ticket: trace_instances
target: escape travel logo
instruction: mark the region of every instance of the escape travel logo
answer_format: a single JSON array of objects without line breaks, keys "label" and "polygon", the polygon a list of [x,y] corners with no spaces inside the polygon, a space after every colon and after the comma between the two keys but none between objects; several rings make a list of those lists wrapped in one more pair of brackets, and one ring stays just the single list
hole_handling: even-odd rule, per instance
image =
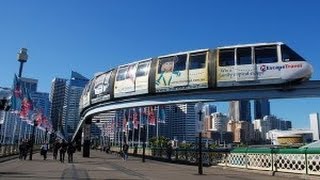
[{"label": "escape travel logo", "polygon": [[300,64],[292,64],[276,65],[264,65],[260,66],[260,71],[264,72],[268,70],[276,70],[281,71],[283,69],[289,69],[298,68],[302,68],[302,63],[298,63]]}]

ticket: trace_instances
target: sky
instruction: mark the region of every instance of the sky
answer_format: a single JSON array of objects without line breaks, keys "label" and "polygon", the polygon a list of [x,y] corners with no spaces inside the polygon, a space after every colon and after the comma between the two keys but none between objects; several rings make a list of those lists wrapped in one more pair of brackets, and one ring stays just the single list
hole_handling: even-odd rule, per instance
[{"label": "sky", "polygon": [[[53,1],[45,0],[2,0],[0,4],[0,87],[11,87],[14,75],[19,69],[17,54],[20,48],[24,47],[28,49],[29,58],[23,69],[23,76],[38,79],[38,92],[50,92],[52,78],[57,77],[69,79],[73,70],[91,79],[98,72],[103,72],[119,65],[142,59],[178,52],[206,48],[214,48],[218,46],[264,42],[283,42],[287,44],[311,63],[314,69],[312,80],[319,80],[320,56],[319,50],[320,34],[320,1],[314,0],[307,1],[275,0],[264,1],[248,0],[241,1],[233,0],[216,1],[212,0],[163,0],[159,1],[141,0],[137,1],[127,0],[57,0]],[[271,113],[286,120],[292,120],[294,128],[309,128],[309,113],[320,112],[320,98],[315,99],[299,99],[271,100]],[[226,103],[216,103],[219,111],[227,113]]]}]

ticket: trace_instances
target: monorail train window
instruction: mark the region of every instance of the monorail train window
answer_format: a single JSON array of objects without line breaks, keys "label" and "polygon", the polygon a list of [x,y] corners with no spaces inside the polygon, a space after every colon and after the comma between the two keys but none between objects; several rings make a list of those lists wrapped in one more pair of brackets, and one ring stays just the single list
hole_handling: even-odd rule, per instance
[{"label": "monorail train window", "polygon": [[282,56],[282,61],[286,62],[293,61],[305,61],[305,59],[303,58],[290,48],[288,46],[284,45],[281,46]]},{"label": "monorail train window", "polygon": [[150,63],[147,62],[143,62],[145,63],[139,63],[136,75],[136,77],[146,76],[148,72],[148,64]]},{"label": "monorail train window", "polygon": [[277,53],[277,47],[275,46],[263,46],[259,47],[255,47],[255,62],[256,64],[269,63],[274,63],[278,62]]},{"label": "monorail train window", "polygon": [[190,54],[189,63],[189,69],[201,69],[206,67],[206,52],[201,52],[203,53],[198,53]]},{"label": "monorail train window", "polygon": [[186,69],[186,63],[187,55],[177,55],[179,56],[175,56],[162,58],[159,60],[158,73],[161,73],[165,71],[181,71]]},{"label": "monorail train window", "polygon": [[136,75],[136,64],[131,64],[133,65],[129,65],[126,73],[126,79],[134,79]]},{"label": "monorail train window", "polygon": [[237,65],[251,64],[252,63],[251,52],[251,47],[247,47],[243,48],[238,48],[237,51]]},{"label": "monorail train window", "polygon": [[186,69],[186,64],[187,56],[185,53],[184,55],[180,55],[176,56],[176,59],[174,67],[174,71],[182,71]]},{"label": "monorail train window", "polygon": [[223,49],[219,50],[219,66],[230,66],[234,65],[234,49]]},{"label": "monorail train window", "polygon": [[117,77],[116,80],[119,81],[125,80],[126,78],[127,67],[123,68],[120,68],[118,71]]}]

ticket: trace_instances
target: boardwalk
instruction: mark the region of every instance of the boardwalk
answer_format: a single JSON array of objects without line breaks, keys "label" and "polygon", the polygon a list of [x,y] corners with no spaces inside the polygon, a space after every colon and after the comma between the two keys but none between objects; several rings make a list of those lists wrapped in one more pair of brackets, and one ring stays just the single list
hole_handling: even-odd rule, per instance
[{"label": "boardwalk", "polygon": [[[4,179],[8,180],[15,179],[146,179],[165,180],[176,179],[191,180],[195,179],[226,180],[236,179],[245,180],[251,180],[262,179],[260,180],[277,179],[281,180],[290,179],[301,179],[306,177],[299,175],[281,174],[276,174],[276,176],[271,176],[270,172],[261,172],[245,170],[237,170],[228,168],[216,167],[203,167],[204,175],[197,175],[197,167],[195,166],[182,165],[155,161],[146,159],[146,163],[142,163],[140,158],[129,156],[129,160],[125,161],[115,155],[97,151],[91,151],[91,158],[83,158],[80,153],[76,153],[74,158],[75,162],[73,163],[61,163],[58,161],[52,159],[52,154],[49,153],[48,160],[44,161],[39,154],[35,154],[32,161],[27,160],[23,161],[15,159],[0,163],[0,179]],[[316,179],[311,177],[307,177],[309,179]]]}]

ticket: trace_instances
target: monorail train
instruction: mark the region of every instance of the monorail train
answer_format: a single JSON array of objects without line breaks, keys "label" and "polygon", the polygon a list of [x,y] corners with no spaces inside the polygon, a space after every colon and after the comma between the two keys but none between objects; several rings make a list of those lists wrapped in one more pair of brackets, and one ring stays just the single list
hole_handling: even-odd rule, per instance
[{"label": "monorail train", "polygon": [[81,97],[80,106],[81,110],[92,104],[98,103],[119,98],[141,95],[162,93],[166,92],[191,90],[207,88],[216,89],[223,87],[248,86],[276,84],[280,84],[295,81],[307,80],[311,77],[313,70],[311,65],[303,58],[285,44],[280,41],[275,43],[261,43],[240,45],[219,47],[215,49],[202,49],[193,51],[183,52],[141,60],[129,64],[121,65],[108,71],[95,76],[88,84],[85,88]]}]

